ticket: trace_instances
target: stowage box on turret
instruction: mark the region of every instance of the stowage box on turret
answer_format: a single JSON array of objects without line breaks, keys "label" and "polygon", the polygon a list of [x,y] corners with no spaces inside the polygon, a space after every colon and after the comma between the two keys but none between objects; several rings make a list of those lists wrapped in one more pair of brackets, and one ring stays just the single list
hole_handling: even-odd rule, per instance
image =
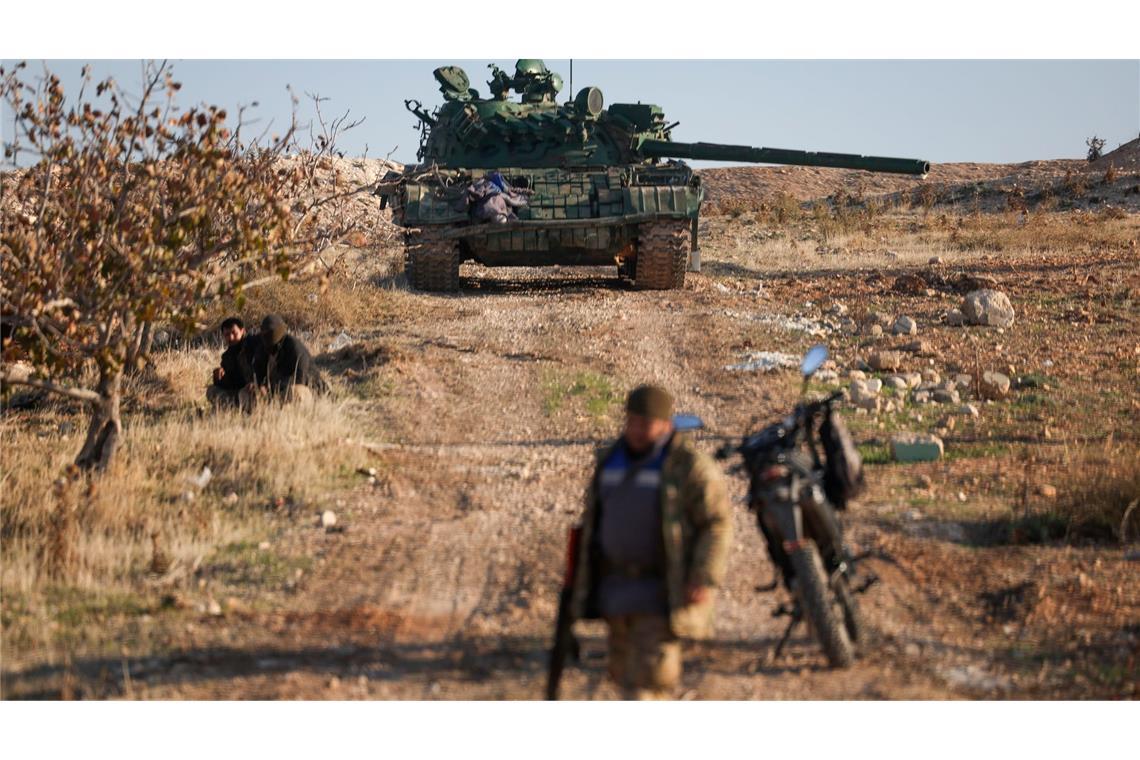
[{"label": "stowage box on turret", "polygon": [[[571,102],[557,103],[563,80],[537,59],[521,59],[512,75],[491,64],[490,98],[480,97],[460,67],[441,67],[433,72],[446,102],[429,114],[416,100],[404,103],[418,118],[421,133],[417,164],[382,180],[377,192],[392,206],[395,222],[405,228],[406,269],[412,288],[430,291],[457,291],[460,266],[465,260],[493,266],[612,265],[641,289],[670,289],[682,287],[692,254],[697,252],[697,222],[703,195],[700,179],[680,158],[803,165],[925,175],[930,165],[920,160],[672,141],[671,132],[678,124],[668,123],[660,106],[639,103],[604,106],[602,92],[594,86],[581,89]],[[522,97],[519,102],[508,98],[512,89]]]}]

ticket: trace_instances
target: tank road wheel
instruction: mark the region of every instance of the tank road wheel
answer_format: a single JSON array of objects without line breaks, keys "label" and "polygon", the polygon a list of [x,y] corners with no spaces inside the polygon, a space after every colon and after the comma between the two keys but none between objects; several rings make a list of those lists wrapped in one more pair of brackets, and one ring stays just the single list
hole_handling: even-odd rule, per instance
[{"label": "tank road wheel", "polygon": [[460,251],[458,241],[453,239],[442,239],[425,235],[423,236],[410,236],[405,243],[405,270],[411,287],[416,290],[432,292],[455,292],[459,290]]},{"label": "tank road wheel", "polygon": [[635,285],[638,289],[649,290],[679,289],[683,287],[687,265],[690,224],[688,220],[663,220],[658,222],[642,225],[639,230],[638,249],[635,267]]}]

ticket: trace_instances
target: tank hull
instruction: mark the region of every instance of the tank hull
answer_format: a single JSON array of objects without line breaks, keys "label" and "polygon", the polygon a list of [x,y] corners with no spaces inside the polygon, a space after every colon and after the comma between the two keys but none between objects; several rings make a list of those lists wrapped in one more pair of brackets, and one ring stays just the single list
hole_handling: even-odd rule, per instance
[{"label": "tank hull", "polygon": [[458,242],[461,261],[470,261],[489,266],[591,266],[619,264],[636,256],[636,242],[645,225],[663,220],[688,223],[696,221],[704,195],[698,178],[684,163],[665,166],[636,166],[589,169],[537,168],[502,168],[503,178],[528,194],[528,206],[518,210],[518,220],[502,224],[481,223],[471,220],[461,200],[461,189],[484,176],[481,169],[441,170],[406,183],[395,211],[398,224]]}]

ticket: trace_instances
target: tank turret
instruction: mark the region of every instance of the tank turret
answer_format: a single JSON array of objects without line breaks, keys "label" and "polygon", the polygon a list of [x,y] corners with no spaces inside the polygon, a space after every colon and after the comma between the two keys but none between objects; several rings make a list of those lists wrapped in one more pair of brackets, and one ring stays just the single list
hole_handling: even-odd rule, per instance
[{"label": "tank turret", "polygon": [[[404,106],[418,118],[421,135],[417,156],[422,162],[384,184],[382,192],[395,207],[395,221],[415,230],[409,237],[406,263],[412,285],[425,290],[454,290],[459,287],[458,264],[466,259],[492,266],[617,263],[619,274],[630,277],[639,288],[673,288],[682,286],[686,266],[697,263],[697,221],[704,194],[699,175],[680,159],[819,166],[926,176],[930,164],[921,160],[678,141],[671,139],[678,122],[668,122],[662,109],[654,104],[622,103],[606,106],[601,89],[587,86],[563,103],[556,101],[564,82],[539,59],[519,59],[513,75],[490,63],[489,97],[482,98],[460,66],[440,67],[433,72],[445,102],[429,113],[418,101],[406,100]],[[512,197],[510,214],[474,215],[465,189],[487,176]],[[489,226],[483,217],[507,222]]]}]

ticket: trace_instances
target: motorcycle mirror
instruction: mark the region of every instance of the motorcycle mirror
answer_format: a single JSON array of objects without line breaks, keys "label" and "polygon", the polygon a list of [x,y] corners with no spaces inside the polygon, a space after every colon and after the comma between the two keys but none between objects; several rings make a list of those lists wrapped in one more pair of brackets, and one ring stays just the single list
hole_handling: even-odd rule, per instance
[{"label": "motorcycle mirror", "polygon": [[816,372],[828,358],[829,354],[825,345],[817,345],[809,349],[802,360],[801,367],[801,372],[806,379]]},{"label": "motorcycle mirror", "polygon": [[692,414],[686,414],[675,414],[672,421],[675,429],[679,431],[698,430],[704,427],[703,421],[699,416]]}]

